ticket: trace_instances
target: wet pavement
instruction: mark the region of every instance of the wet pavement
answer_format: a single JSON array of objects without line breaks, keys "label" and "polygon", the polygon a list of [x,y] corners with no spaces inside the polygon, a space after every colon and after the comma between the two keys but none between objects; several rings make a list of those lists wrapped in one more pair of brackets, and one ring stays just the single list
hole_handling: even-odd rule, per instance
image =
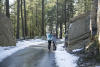
[{"label": "wet pavement", "polygon": [[44,56],[39,63],[40,64],[36,67],[57,67],[55,61],[55,56],[53,55],[55,55],[53,51],[49,52],[46,52]]},{"label": "wet pavement", "polygon": [[40,46],[42,45],[35,46],[31,46],[22,50],[19,51],[8,57],[1,62],[0,63],[0,67],[57,67],[55,61],[55,56],[53,55],[55,55],[54,51],[48,51],[47,46],[47,44],[43,44],[45,45]]}]

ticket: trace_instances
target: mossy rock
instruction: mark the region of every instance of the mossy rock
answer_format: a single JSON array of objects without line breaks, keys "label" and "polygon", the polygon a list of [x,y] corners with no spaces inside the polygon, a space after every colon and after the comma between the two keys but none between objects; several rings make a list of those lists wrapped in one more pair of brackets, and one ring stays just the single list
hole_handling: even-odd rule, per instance
[{"label": "mossy rock", "polygon": [[14,35],[12,24],[10,20],[4,15],[0,14],[0,46],[12,46],[16,45],[16,41]]}]

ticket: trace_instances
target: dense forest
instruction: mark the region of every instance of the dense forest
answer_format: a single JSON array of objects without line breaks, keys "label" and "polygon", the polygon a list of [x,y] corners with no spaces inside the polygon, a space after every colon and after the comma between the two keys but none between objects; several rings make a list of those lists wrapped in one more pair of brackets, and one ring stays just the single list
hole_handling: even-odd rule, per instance
[{"label": "dense forest", "polygon": [[67,27],[68,27],[70,23],[70,19],[81,14],[88,12],[91,10],[91,0],[17,0],[12,3],[9,3],[9,0],[0,0],[0,12],[4,14],[9,18],[11,19],[13,26],[14,30],[14,34],[18,40],[20,38],[24,39],[27,38],[32,38],[36,36],[45,36],[47,31],[46,30],[47,28],[50,32],[51,31],[55,32],[57,37],[62,38],[62,36],[64,36],[65,31],[66,33]]}]

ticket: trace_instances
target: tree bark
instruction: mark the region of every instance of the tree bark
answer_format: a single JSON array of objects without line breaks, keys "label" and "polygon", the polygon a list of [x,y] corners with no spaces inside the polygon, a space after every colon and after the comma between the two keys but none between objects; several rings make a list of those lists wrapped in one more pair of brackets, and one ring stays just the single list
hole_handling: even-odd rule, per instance
[{"label": "tree bark", "polygon": [[92,40],[93,38],[97,33],[97,12],[98,4],[98,0],[92,0],[91,13],[91,18],[90,22],[91,20],[90,24],[91,36]]},{"label": "tree bark", "polygon": [[20,12],[19,14],[20,10],[20,0],[17,0],[17,27],[16,38],[19,39],[19,28],[20,30],[19,26],[20,28],[19,20],[19,16]]},{"label": "tree bark", "polygon": [[97,18],[97,22],[98,28],[98,32],[99,38],[98,36],[99,46],[99,54],[100,52],[100,0],[98,0],[98,7]]},{"label": "tree bark", "polygon": [[9,6],[9,0],[6,0],[6,15],[9,19],[10,17]]},{"label": "tree bark", "polygon": [[0,1],[0,14],[2,11],[2,4],[1,0]]},{"label": "tree bark", "polygon": [[58,38],[58,0],[57,0],[57,4],[56,2],[57,8],[57,17],[56,28],[56,38]]},{"label": "tree bark", "polygon": [[32,38],[32,26],[31,19],[33,18],[30,18],[30,38]]},{"label": "tree bark", "polygon": [[26,0],[24,0],[24,16],[25,28],[25,36],[29,36],[28,35],[27,23],[26,12]]},{"label": "tree bark", "polygon": [[60,24],[60,39],[62,39],[62,21]]},{"label": "tree bark", "polygon": [[44,32],[45,34],[44,27],[44,0],[42,0],[42,24],[41,28],[42,26],[41,31],[42,29],[41,35],[44,36],[45,35]]},{"label": "tree bark", "polygon": [[23,7],[22,3],[23,5],[23,0],[21,0],[21,15],[22,27],[22,36],[25,40],[25,35],[24,31],[25,33],[24,26],[23,15],[23,10],[22,5]]},{"label": "tree bark", "polygon": [[67,29],[66,25],[67,27],[66,22],[66,18],[67,20],[66,15],[66,0],[65,0],[64,5],[64,11],[65,15],[64,13],[65,17],[64,15],[64,20],[65,30],[65,34],[66,32],[66,27]]},{"label": "tree bark", "polygon": [[[34,24],[34,18],[33,20],[34,16],[34,12],[33,14],[34,10],[32,10],[32,24]],[[35,30],[31,30],[32,36],[32,37],[36,36],[34,34]],[[34,29],[34,28],[31,24],[31,28]]]},{"label": "tree bark", "polygon": [[63,28],[62,27],[63,23],[62,23],[64,19],[63,20],[64,16],[63,13],[66,13],[64,12],[63,11],[63,4],[62,6],[62,15],[61,13],[62,17],[60,23],[60,39],[62,39],[62,30]]},{"label": "tree bark", "polygon": [[36,5],[36,28],[38,25],[38,21],[37,10],[37,3]]}]

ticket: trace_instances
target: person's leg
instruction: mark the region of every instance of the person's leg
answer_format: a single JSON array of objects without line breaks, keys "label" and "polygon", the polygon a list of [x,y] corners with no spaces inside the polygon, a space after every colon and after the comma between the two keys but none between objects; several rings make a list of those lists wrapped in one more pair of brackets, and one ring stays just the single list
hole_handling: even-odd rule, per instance
[{"label": "person's leg", "polygon": [[53,42],[53,50],[56,50],[56,45],[54,41]]},{"label": "person's leg", "polygon": [[49,39],[48,44],[48,48],[50,51],[51,45],[51,41]]}]

